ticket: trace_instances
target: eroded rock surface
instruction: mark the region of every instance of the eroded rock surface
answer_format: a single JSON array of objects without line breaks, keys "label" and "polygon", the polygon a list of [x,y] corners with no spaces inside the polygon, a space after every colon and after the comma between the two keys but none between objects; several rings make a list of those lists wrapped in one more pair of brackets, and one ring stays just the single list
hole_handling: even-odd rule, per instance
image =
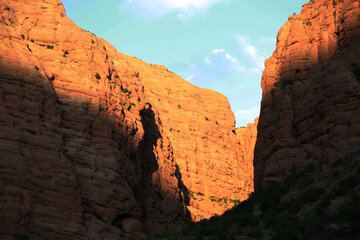
[{"label": "eroded rock surface", "polygon": [[[246,199],[253,190],[253,172],[252,159],[245,157],[244,148],[239,142],[237,135],[231,130],[235,129],[235,120],[228,101],[226,97],[214,91],[200,88],[184,80],[161,66],[154,66],[150,68],[148,64],[138,61],[129,61],[130,68],[135,68],[139,73],[139,78],[144,85],[145,98],[152,104],[154,110],[159,113],[162,128],[170,140],[173,147],[173,156],[178,165],[182,180],[188,192],[188,196],[183,196],[188,205],[192,220],[196,221],[213,216],[215,214],[219,215],[239,201]],[[256,139],[251,139],[254,145]]]},{"label": "eroded rock surface", "polygon": [[305,4],[300,14],[290,16],[288,22],[279,30],[276,49],[273,54],[266,62],[262,80],[263,95],[254,162],[255,168],[255,185],[262,185],[267,181],[278,180],[284,176],[314,162],[329,162],[349,155],[360,147],[360,6],[359,0],[314,0]]},{"label": "eroded rock surface", "polygon": [[245,162],[249,163],[253,163],[254,155],[254,151],[257,138],[257,129],[259,118],[260,117],[258,117],[254,119],[254,123],[250,123],[245,127],[241,127],[236,129],[236,134],[239,140],[240,149],[241,151],[241,155],[244,156]]},{"label": "eroded rock surface", "polygon": [[194,86],[161,66],[152,65],[118,52],[109,43],[78,27],[66,17],[63,5],[57,0],[0,0],[0,198],[0,239],[11,239],[20,234],[44,236],[50,239],[104,239],[143,238],[147,235],[175,230],[190,219],[197,220],[221,213],[239,200],[245,199],[253,189],[252,176],[252,163],[243,154],[238,138],[233,132],[235,121],[227,99],[221,94]]}]

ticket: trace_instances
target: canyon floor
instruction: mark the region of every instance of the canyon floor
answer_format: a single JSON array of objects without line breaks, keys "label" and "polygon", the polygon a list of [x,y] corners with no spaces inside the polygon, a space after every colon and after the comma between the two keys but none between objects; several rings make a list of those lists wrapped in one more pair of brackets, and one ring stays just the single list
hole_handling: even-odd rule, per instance
[{"label": "canyon floor", "polygon": [[283,181],[270,183],[263,188],[255,190],[247,200],[227,211],[221,216],[216,216],[198,223],[194,223],[187,227],[181,232],[170,235],[160,236],[152,239],[206,239],[221,240],[272,239],[282,239],[286,240],[301,239],[333,240],[342,239],[357,240],[360,236],[360,152],[358,151],[343,159],[338,160],[327,166],[314,164],[308,166],[301,171],[286,177]]}]

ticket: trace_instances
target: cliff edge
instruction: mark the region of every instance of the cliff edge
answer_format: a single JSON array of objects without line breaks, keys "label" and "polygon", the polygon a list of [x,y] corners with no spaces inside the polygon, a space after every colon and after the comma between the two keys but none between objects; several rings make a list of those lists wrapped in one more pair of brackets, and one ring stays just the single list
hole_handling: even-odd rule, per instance
[{"label": "cliff edge", "polygon": [[221,94],[194,86],[162,66],[153,65],[119,52],[107,42],[80,28],[67,18],[62,3],[57,0],[0,0],[0,117],[0,239],[12,239],[23,234],[41,236],[53,239],[106,239],[143,238],[147,235],[177,230],[190,220],[198,220],[222,213],[239,201],[247,198],[253,189],[252,164],[242,154],[240,145],[234,132],[235,120],[227,99]]},{"label": "cliff edge", "polygon": [[260,117],[258,129],[259,132],[254,155],[255,185],[260,186],[269,181],[279,180],[293,172],[299,170],[312,163],[319,163],[330,162],[347,156],[359,149],[360,141],[360,5],[358,0],[313,0],[305,4],[300,14],[290,16],[288,21],[280,29],[277,38],[277,45],[272,57],[266,60],[261,84],[263,92]]}]

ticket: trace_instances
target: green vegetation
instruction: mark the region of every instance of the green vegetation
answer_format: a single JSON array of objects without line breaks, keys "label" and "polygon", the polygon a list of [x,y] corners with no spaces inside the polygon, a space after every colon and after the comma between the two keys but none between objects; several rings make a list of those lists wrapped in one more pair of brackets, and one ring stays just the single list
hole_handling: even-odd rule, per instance
[{"label": "green vegetation", "polygon": [[[280,240],[315,239],[357,239],[360,233],[360,151],[346,158],[337,161],[331,164],[312,164],[302,170],[287,177],[281,182],[271,182],[261,189],[257,189],[247,200],[240,203],[220,216],[215,216],[209,219],[188,225],[182,232],[156,237],[160,239],[268,239]],[[218,202],[219,199],[212,197],[212,201]]]},{"label": "green vegetation", "polygon": [[129,92],[127,88],[123,88],[121,85],[121,91],[124,93],[128,93]]},{"label": "green vegetation", "polygon": [[360,80],[360,65],[355,64],[357,63],[353,63],[352,62],[351,67],[355,68],[353,71],[353,72],[358,79]]},{"label": "green vegetation", "polygon": [[95,212],[94,215],[95,217],[101,221],[103,221],[103,218],[101,214],[100,216],[100,214]]},{"label": "green vegetation", "polygon": [[104,111],[104,109],[100,104],[99,109],[100,113],[102,111]]},{"label": "green vegetation", "polygon": [[27,46],[27,48],[31,53],[32,51],[28,44],[26,44]]},{"label": "green vegetation", "polygon": [[285,79],[281,80],[280,85],[282,89],[289,85],[293,85],[293,81],[292,80],[287,78],[288,79]]},{"label": "green vegetation", "polygon": [[205,120],[208,121],[209,121],[208,117],[205,117]]},{"label": "green vegetation", "polygon": [[29,40],[33,43],[34,43],[34,39]]},{"label": "green vegetation", "polygon": [[123,231],[123,227],[122,222],[118,220],[113,220],[115,221],[112,221],[111,225],[112,225]]},{"label": "green vegetation", "polygon": [[311,26],[311,21],[309,20],[303,20],[303,24],[308,25],[306,26]]},{"label": "green vegetation", "polygon": [[25,37],[24,34],[21,34],[21,37],[24,41]]},{"label": "green vegetation", "polygon": [[101,79],[101,77],[99,73],[96,73],[95,76],[97,79]]},{"label": "green vegetation", "polygon": [[[63,53],[63,57],[67,57],[68,53],[69,55],[69,50],[64,51],[63,49],[64,55]],[[100,76],[100,75],[99,74],[99,76]]]},{"label": "green vegetation", "polygon": [[274,96],[276,90],[274,88],[270,90],[271,95]]},{"label": "green vegetation", "polygon": [[23,234],[21,235],[16,236],[15,240],[29,240],[30,239],[28,235]]},{"label": "green vegetation", "polygon": [[193,200],[197,200],[197,197],[195,196],[203,196],[205,195],[201,192],[196,192],[198,193],[191,191],[189,191],[189,194],[190,198],[195,199]]},{"label": "green vegetation", "polygon": [[190,190],[189,195],[193,200],[197,200],[196,195],[196,193],[191,191]]},{"label": "green vegetation", "polygon": [[52,45],[47,45],[47,47],[46,45],[47,49],[54,49],[54,46]]},{"label": "green vegetation", "polygon": [[[284,89],[286,86],[293,85],[293,80],[292,80],[288,78],[284,79],[283,79],[278,82],[276,82],[274,83],[274,87],[279,87],[280,85],[281,89]],[[276,89],[272,89],[271,91],[272,96],[275,93],[275,90]],[[273,92],[272,90],[273,90],[274,90]]]},{"label": "green vegetation", "polygon": [[28,234],[22,234],[15,236],[14,240],[50,240],[44,236],[40,233],[36,232],[31,232]]},{"label": "green vegetation", "polygon": [[137,105],[134,103],[129,104],[134,107]]},{"label": "green vegetation", "polygon": [[95,42],[92,38],[91,41],[93,45]]}]

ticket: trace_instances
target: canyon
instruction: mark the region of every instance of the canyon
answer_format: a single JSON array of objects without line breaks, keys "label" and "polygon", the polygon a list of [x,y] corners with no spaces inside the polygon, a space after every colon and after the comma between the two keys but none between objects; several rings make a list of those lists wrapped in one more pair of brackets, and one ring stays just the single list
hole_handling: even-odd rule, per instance
[{"label": "canyon", "polygon": [[1,108],[0,165],[0,239],[12,239],[17,236],[43,236],[50,239],[139,239],[159,233],[179,230],[188,221],[197,221],[222,213],[247,197],[253,190],[253,169],[252,160],[256,137],[256,125],[252,124],[248,129],[235,130],[235,119],[226,97],[214,91],[200,88],[184,80],[164,67],[146,63],[139,59],[120,53],[106,41],[78,27],[67,17],[62,3],[57,0],[25,0],[7,1],[1,0],[0,89]]},{"label": "canyon", "polygon": [[260,116],[258,122],[254,158],[254,191],[249,198],[223,214],[198,223],[189,225],[184,230],[162,239],[262,239],[291,240],[295,239],[334,240],[359,239],[360,233],[360,72],[360,2],[356,0],[311,0],[303,6],[300,14],[293,14],[278,32],[276,48],[271,57],[266,60],[261,83],[263,91]]},{"label": "canyon", "polygon": [[[330,202],[347,203],[347,192],[339,194],[319,187],[336,184],[356,194],[359,188],[360,104],[360,6],[359,0],[312,0],[304,5],[300,14],[293,14],[279,31],[274,55],[266,60],[261,85],[263,92],[260,116],[245,128],[235,128],[235,118],[226,97],[214,91],[197,87],[160,65],[151,64],[119,52],[108,42],[77,26],[68,17],[60,0],[0,0],[0,195],[0,239],[143,239],[157,234],[179,232],[189,223],[202,221],[199,225],[192,225],[200,236],[215,234],[219,228],[210,223],[221,222],[221,234],[233,234],[252,239],[263,235],[256,235],[260,231],[274,231],[277,237],[288,234],[294,239],[299,236],[284,232],[287,228],[282,221],[303,223],[303,226],[316,226],[317,222],[304,222],[308,212],[305,208],[319,210],[313,197],[333,193],[322,206],[333,206]],[[341,185],[340,177],[349,177],[351,184]],[[285,185],[270,185],[285,180]],[[316,237],[312,228],[309,234]],[[262,229],[268,224],[270,229]]]}]

